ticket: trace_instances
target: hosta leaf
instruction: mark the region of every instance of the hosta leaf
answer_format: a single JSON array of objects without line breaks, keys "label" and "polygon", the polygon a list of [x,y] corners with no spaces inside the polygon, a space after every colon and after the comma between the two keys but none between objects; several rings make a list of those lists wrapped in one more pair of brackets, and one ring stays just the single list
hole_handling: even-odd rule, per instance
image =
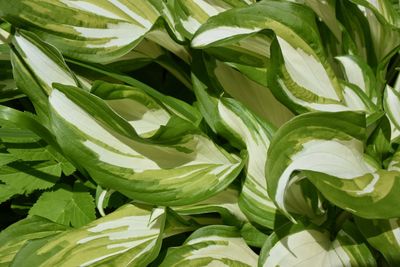
[{"label": "hosta leaf", "polygon": [[248,7],[229,10],[209,19],[198,31],[192,41],[192,47],[201,48],[235,41],[265,29],[272,29],[278,35],[271,47],[271,58],[268,71],[268,85],[273,91],[275,96],[293,110],[297,112],[303,112],[307,110],[340,111],[349,109],[343,94],[343,90],[327,60],[319,35],[314,15],[307,7],[293,3],[271,0],[258,3]]},{"label": "hosta leaf", "polygon": [[367,240],[369,244],[382,253],[388,263],[392,266],[397,266],[400,262],[400,257],[399,253],[400,249],[400,220],[396,218],[388,220],[368,220],[360,218],[356,218],[356,223],[362,233]]},{"label": "hosta leaf", "polygon": [[191,215],[212,213],[216,212],[220,214],[225,224],[241,226],[245,222],[248,220],[239,207],[238,203],[239,197],[239,193],[237,189],[233,187],[229,187],[221,192],[205,200],[195,203],[195,204],[177,207],[173,207],[174,211],[181,215]]},{"label": "hosta leaf", "polygon": [[342,37],[342,31],[340,25],[337,20],[336,17],[336,0],[319,1],[317,0],[300,0],[296,2],[300,3],[304,2],[304,4],[310,7],[328,27],[330,31],[334,34],[335,38],[339,41],[341,41]]},{"label": "hosta leaf", "polygon": [[51,93],[53,83],[56,82],[68,85],[77,85],[79,84],[75,76],[68,68],[58,50],[46,43],[45,43],[32,33],[21,31],[15,34],[12,40],[14,47],[11,54],[11,59],[13,66],[13,73],[18,87],[30,98],[39,114],[48,115],[47,108],[47,95]]},{"label": "hosta leaf", "polygon": [[246,244],[239,232],[235,227],[223,226],[208,226],[195,231],[185,242],[182,246],[169,249],[166,257],[160,266],[187,266],[188,264],[191,266],[218,266],[222,265],[233,266],[256,266],[258,257]]},{"label": "hosta leaf", "polygon": [[202,24],[206,22],[208,18],[216,15],[224,11],[237,7],[241,7],[246,6],[252,2],[249,0],[206,0],[199,1],[197,0],[174,0],[174,11],[178,24],[178,28],[183,34],[186,38],[191,39],[195,32],[199,29]]},{"label": "hosta leaf", "polygon": [[136,46],[134,50],[123,56],[115,60],[110,62],[106,65],[111,69],[123,72],[127,72],[139,69],[153,62],[158,64],[167,70],[173,75],[188,88],[191,88],[190,79],[182,65],[182,63],[176,60],[163,48],[154,42],[146,39],[145,39]]},{"label": "hosta leaf", "polygon": [[400,91],[395,90],[394,88],[387,84],[385,89],[384,96],[384,100],[383,105],[387,115],[391,123],[394,127],[396,130],[400,130],[400,111],[399,107],[400,103]]},{"label": "hosta leaf", "polygon": [[241,235],[249,246],[261,248],[265,242],[268,236],[250,223],[245,223],[240,230]]},{"label": "hosta leaf", "polygon": [[129,52],[144,36],[148,32],[159,17],[159,13],[150,1],[138,1],[134,2],[121,0],[111,1],[106,0],[96,1],[87,0],[83,1],[69,0],[60,0],[54,1],[42,0],[33,2],[22,0],[18,0],[10,4],[3,1],[0,7],[2,12],[0,14],[13,24],[33,31],[46,41],[60,49],[63,53],[71,57],[96,62],[106,62]]},{"label": "hosta leaf", "polygon": [[359,9],[357,5],[349,1],[336,1],[337,16],[343,26],[347,30],[343,33],[348,34],[348,35],[354,45],[354,49],[350,49],[352,54],[359,56],[373,66],[376,65],[376,58],[371,36],[370,28],[367,20],[363,12]]},{"label": "hosta leaf", "polygon": [[48,219],[60,224],[76,227],[80,227],[90,222],[95,219],[95,209],[94,200],[89,192],[81,192],[79,187],[75,186],[74,189],[67,187],[58,189],[51,192],[46,192],[41,195],[38,200],[29,211],[29,215],[37,215]]},{"label": "hosta leaf", "polygon": [[[227,93],[245,105],[249,109],[254,112],[259,116],[277,126],[280,126],[294,116],[293,113],[278,101],[277,101],[270,89],[257,83],[236,69],[220,61],[205,56],[205,62],[207,70],[214,87],[219,88],[223,92]],[[251,76],[256,71],[250,70],[246,74]],[[274,110],[277,112],[270,112],[270,110]],[[242,89],[246,87],[246,91]]]},{"label": "hosta leaf", "polygon": [[[267,161],[267,153],[270,141],[274,132],[273,127],[251,112],[236,100],[222,97],[219,99],[210,95],[203,83],[194,76],[193,76],[196,95],[200,102],[200,109],[212,129],[229,140],[231,144],[241,149],[247,149],[248,159],[246,165],[246,175],[239,201],[239,205],[250,221],[267,228],[273,228],[277,221],[284,221],[284,218],[276,210],[275,205],[268,195],[265,177],[265,165]],[[304,203],[303,208],[308,206],[306,198],[311,196],[306,196],[301,203],[302,195],[299,195],[295,201],[297,204]],[[313,215],[312,209],[306,209],[310,212],[306,213],[313,218],[318,216]],[[314,199],[318,202],[318,198]]]},{"label": "hosta leaf", "polygon": [[318,113],[305,114],[297,117],[279,129],[271,144],[268,155],[269,160],[266,167],[268,190],[269,194],[276,204],[283,212],[287,213],[286,203],[284,201],[286,192],[293,173],[303,170],[306,176],[327,199],[336,205],[361,217],[372,218],[389,218],[398,217],[400,213],[391,206],[398,201],[400,178],[400,172],[380,169],[377,163],[363,153],[363,142],[365,138],[365,119],[362,114],[346,112],[334,113]]},{"label": "hosta leaf", "polygon": [[164,227],[165,217],[165,210],[161,208],[150,209],[127,204],[116,211],[106,216],[94,221],[87,225],[78,229],[70,230],[54,237],[29,243],[21,249],[15,258],[11,266],[30,266],[33,264],[36,266],[87,266],[102,265],[125,266],[129,265],[140,266],[145,266],[155,258],[160,248],[160,238]]},{"label": "hosta leaf", "polygon": [[68,229],[68,227],[52,222],[44,218],[37,216],[34,216],[21,220],[5,229],[0,234],[0,266],[9,266],[9,265],[21,247],[23,247],[28,241],[41,238],[55,235],[60,233]]},{"label": "hosta leaf", "polygon": [[341,64],[343,68],[345,76],[347,81],[357,86],[375,103],[378,101],[377,97],[380,97],[379,93],[376,88],[376,83],[374,74],[371,68],[361,59],[355,56],[347,55],[345,56],[340,56],[336,58]]},{"label": "hosta leaf", "polygon": [[244,182],[239,202],[240,207],[250,220],[269,228],[273,228],[275,220],[278,216],[275,205],[268,196],[265,177],[265,166],[267,159],[267,153],[270,141],[273,131],[269,125],[247,110],[237,102],[232,99],[226,99],[222,98],[218,103],[218,111],[223,124],[238,140],[242,140],[245,144],[242,148],[247,149],[248,156],[248,160],[246,168],[246,178]]},{"label": "hosta leaf", "polygon": [[366,245],[359,242],[362,240],[357,234],[357,230],[352,224],[348,223],[344,229],[340,230],[333,241],[330,237],[330,233],[325,230],[311,226],[297,225],[287,225],[279,229],[268,237],[260,255],[259,266],[280,266],[284,267],[288,266],[330,266],[334,267],[339,266],[377,266],[374,258]]},{"label": "hosta leaf", "polygon": [[359,7],[364,13],[368,20],[371,31],[372,40],[375,50],[378,61],[384,59],[392,50],[400,45],[400,12],[393,7],[389,0],[379,0],[375,1],[369,0],[350,0],[353,2],[359,6]]},{"label": "hosta leaf", "polygon": [[135,130],[137,134],[143,137],[149,137],[155,134],[161,127],[166,125],[173,115],[169,113],[167,109],[160,103],[139,88],[129,86],[110,84],[99,82],[92,87],[91,92],[96,95],[107,101],[107,104],[117,113],[131,124]]},{"label": "hosta leaf", "polygon": [[3,41],[3,39],[6,40],[9,38],[10,34],[4,30],[0,28],[0,102],[8,101],[9,100],[23,97],[23,93],[17,89],[15,82],[12,75],[12,68],[10,60],[10,50],[8,44]]},{"label": "hosta leaf", "polygon": [[124,75],[106,67],[92,64],[86,64],[81,62],[75,61],[71,61],[79,66],[100,73],[117,80],[125,83],[131,86],[139,88],[154,98],[161,102],[166,106],[168,110],[176,115],[197,125],[199,124],[202,118],[197,109],[193,107],[187,103],[183,101],[170,96],[165,95],[159,92],[153,88],[127,75]]},{"label": "hosta leaf", "polygon": [[59,85],[52,93],[49,99],[51,107],[51,114],[53,129],[63,150],[93,177],[102,187],[115,189],[132,198],[156,204],[173,205],[182,205],[205,199],[222,190],[235,178],[242,167],[240,160],[235,156],[227,153],[216,145],[190,123],[175,116],[150,139],[140,138],[133,127],[100,99],[83,91]]}]

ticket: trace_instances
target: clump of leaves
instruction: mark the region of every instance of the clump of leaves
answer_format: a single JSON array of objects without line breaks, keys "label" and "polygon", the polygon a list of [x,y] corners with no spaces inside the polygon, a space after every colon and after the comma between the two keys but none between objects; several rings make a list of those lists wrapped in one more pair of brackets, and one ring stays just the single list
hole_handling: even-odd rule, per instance
[{"label": "clump of leaves", "polygon": [[395,0],[330,0],[322,1],[300,0],[139,0],[0,0],[0,201],[1,205],[0,266],[258,266],[399,266],[400,262],[400,132],[400,2]]}]

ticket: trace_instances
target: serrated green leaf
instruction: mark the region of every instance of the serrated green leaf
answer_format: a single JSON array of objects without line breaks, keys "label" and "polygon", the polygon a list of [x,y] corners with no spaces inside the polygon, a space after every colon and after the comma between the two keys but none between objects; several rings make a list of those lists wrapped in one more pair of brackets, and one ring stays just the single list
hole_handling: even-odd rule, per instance
[{"label": "serrated green leaf", "polygon": [[70,225],[74,227],[80,227],[90,222],[95,219],[95,209],[94,200],[89,192],[82,192],[76,187],[73,189],[67,187],[63,188],[60,188],[54,191],[48,192],[44,192],[30,210],[28,215],[35,215],[43,217],[57,223],[69,226]]}]

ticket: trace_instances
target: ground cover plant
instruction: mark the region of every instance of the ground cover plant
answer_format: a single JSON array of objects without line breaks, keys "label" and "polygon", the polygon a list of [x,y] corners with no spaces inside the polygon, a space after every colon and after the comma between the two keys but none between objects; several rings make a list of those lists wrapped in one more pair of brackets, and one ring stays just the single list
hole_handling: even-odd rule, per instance
[{"label": "ground cover plant", "polygon": [[35,0],[0,0],[0,266],[386,266],[400,266],[400,2],[395,0]]}]

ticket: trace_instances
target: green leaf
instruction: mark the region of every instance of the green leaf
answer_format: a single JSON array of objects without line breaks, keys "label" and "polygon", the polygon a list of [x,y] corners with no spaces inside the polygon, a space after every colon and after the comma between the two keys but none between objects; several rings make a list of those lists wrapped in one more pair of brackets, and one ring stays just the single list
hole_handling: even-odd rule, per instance
[{"label": "green leaf", "polygon": [[94,200],[90,193],[81,190],[85,188],[79,188],[75,186],[73,189],[67,187],[58,189],[54,191],[43,193],[38,200],[32,207],[29,212],[29,215],[35,215],[43,217],[57,223],[69,226],[70,225],[74,227],[80,227],[90,222],[96,218]]},{"label": "green leaf", "polygon": [[36,216],[32,216],[25,219],[21,220],[5,229],[0,234],[0,266],[8,266],[12,261],[14,257],[21,248],[31,240],[33,240],[56,235],[68,229],[68,227],[52,222],[44,218]]},{"label": "green leaf", "polygon": [[240,233],[236,228],[227,226],[208,226],[195,231],[185,242],[182,246],[174,248],[170,248],[164,260],[160,266],[186,266],[190,263],[190,266],[224,265],[233,266],[256,266],[258,257],[246,244],[242,237],[241,239]]},{"label": "green leaf", "polygon": [[66,231],[56,237],[29,243],[20,250],[16,256],[11,266],[39,266],[43,265],[52,266],[77,266],[100,265],[126,266],[128,265],[141,266],[145,266],[153,260],[159,252],[162,233],[164,227],[165,217],[165,210],[161,208],[150,209],[145,207],[141,207],[128,204],[122,207],[116,211],[106,216],[96,220],[85,226],[77,229]]},{"label": "green leaf", "polygon": [[59,153],[58,148],[50,145],[55,143],[53,138],[45,128],[36,121],[36,117],[28,113],[23,113],[7,107],[0,106],[0,127],[0,167],[0,182],[0,203],[16,195],[23,194],[29,194],[38,189],[48,189],[55,185],[62,173],[69,175],[75,171],[74,166]]}]

